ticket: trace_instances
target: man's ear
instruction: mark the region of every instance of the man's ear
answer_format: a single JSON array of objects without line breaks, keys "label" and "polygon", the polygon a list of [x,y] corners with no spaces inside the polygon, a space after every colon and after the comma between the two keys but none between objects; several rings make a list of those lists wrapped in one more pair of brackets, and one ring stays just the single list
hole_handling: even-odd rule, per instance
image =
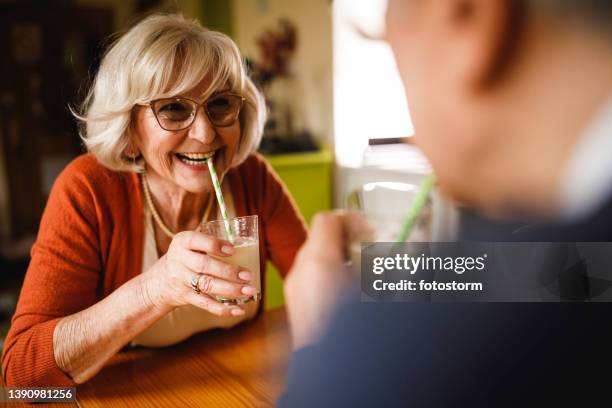
[{"label": "man's ear", "polygon": [[445,9],[441,11],[448,30],[444,30],[448,40],[445,48],[448,53],[446,59],[456,74],[455,79],[460,81],[472,89],[477,89],[491,85],[502,76],[509,65],[516,44],[520,26],[522,20],[520,2],[515,0],[449,0],[441,2],[437,5]]}]

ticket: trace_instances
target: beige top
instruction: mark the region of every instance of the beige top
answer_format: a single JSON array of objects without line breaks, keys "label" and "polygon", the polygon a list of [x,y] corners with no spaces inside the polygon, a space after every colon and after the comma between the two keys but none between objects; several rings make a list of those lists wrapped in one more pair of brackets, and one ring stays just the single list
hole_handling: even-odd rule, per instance
[{"label": "beige top", "polygon": [[[250,302],[242,306],[246,313],[242,316],[220,317],[191,305],[177,307],[152,325],[134,339],[131,344],[152,347],[159,347],[168,346],[182,341],[196,333],[215,328],[230,328],[243,321],[251,319],[255,316],[259,302]],[[154,221],[149,210],[145,206],[144,239],[144,244],[142,268],[142,273],[146,273],[159,258],[157,251],[153,226]],[[228,181],[223,181],[222,190],[229,218],[236,216],[233,198]],[[222,219],[218,211],[216,219]]]}]

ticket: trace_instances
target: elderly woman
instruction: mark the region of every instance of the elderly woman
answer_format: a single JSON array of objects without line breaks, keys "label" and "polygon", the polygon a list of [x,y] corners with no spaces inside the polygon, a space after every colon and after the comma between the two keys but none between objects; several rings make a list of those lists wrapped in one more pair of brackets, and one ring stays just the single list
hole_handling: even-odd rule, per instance
[{"label": "elderly woman", "polygon": [[230,243],[196,231],[202,222],[220,217],[206,160],[213,160],[230,216],[259,215],[260,266],[270,259],[284,276],[306,236],[305,225],[285,188],[263,159],[253,153],[260,139],[265,118],[264,100],[243,69],[238,49],[228,37],[177,16],[152,16],[137,24],[107,51],[82,112],[76,116],[84,123],[82,137],[89,153],[74,160],[57,179],[48,201],[12,325],[4,345],[3,366],[5,381],[12,386],[64,386],[87,381],[115,354],[127,344],[162,346],[176,343],[197,332],[220,327],[228,328],[255,316],[261,305],[257,300],[241,305],[218,302],[218,297],[257,299],[252,272],[221,260],[236,250]]}]

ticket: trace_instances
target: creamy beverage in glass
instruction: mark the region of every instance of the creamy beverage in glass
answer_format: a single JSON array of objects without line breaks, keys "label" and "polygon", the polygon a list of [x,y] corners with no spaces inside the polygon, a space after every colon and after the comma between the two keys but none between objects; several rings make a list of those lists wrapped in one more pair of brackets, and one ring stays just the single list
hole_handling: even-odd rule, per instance
[{"label": "creamy beverage in glass", "polygon": [[225,222],[221,220],[210,221],[202,225],[201,232],[225,240],[231,241],[234,246],[235,251],[233,255],[229,256],[212,256],[215,258],[227,263],[240,266],[252,273],[252,279],[249,283],[257,289],[257,294],[250,296],[242,296],[236,299],[216,296],[216,300],[226,303],[242,304],[261,299],[261,286],[258,231],[258,220],[256,215],[243,217],[231,218],[227,221],[229,225],[232,237],[228,237]]}]

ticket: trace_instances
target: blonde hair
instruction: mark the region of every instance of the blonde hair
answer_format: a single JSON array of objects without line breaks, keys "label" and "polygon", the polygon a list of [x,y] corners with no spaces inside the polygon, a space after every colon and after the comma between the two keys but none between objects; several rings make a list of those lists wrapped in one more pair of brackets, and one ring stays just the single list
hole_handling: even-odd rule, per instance
[{"label": "blonde hair", "polygon": [[245,160],[257,147],[260,141],[266,116],[264,99],[246,73],[237,45],[227,35],[204,28],[195,21],[189,21],[179,15],[152,15],[139,22],[113,44],[104,56],[94,82],[85,99],[80,112],[72,112],[80,122],[80,135],[87,149],[106,167],[119,171],[142,171],[144,163],[128,157],[127,151],[135,146],[130,136],[133,107],[155,99],[183,94],[195,88],[205,77],[210,80],[210,85],[203,97],[226,88],[243,96],[246,100],[240,113],[241,134],[238,150],[230,166],[236,166]]}]

